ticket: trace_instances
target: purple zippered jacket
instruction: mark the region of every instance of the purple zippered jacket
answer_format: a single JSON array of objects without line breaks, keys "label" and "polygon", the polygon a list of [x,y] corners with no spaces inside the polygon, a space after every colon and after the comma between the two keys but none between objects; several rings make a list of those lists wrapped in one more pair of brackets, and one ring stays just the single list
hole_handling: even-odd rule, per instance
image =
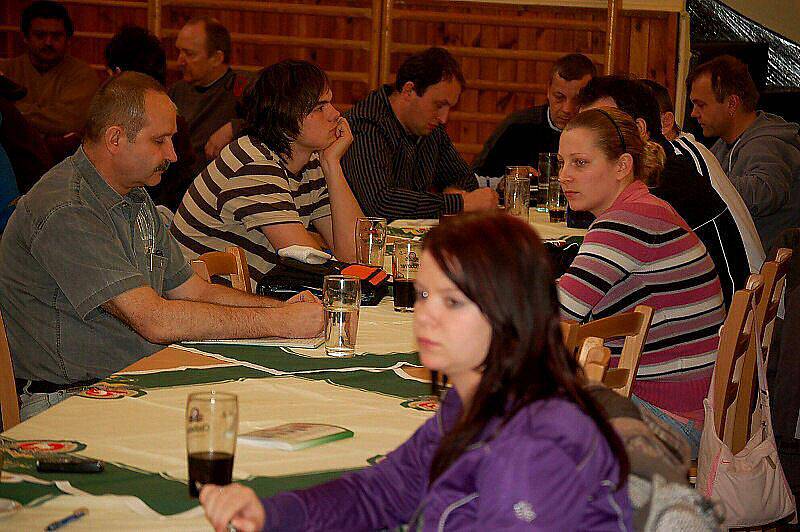
[{"label": "purple zippered jacket", "polygon": [[477,443],[471,446],[432,485],[428,486],[430,465],[446,428],[452,427],[461,413],[461,404],[455,390],[450,390],[437,415],[421,426],[410,439],[376,465],[309,489],[279,494],[262,502],[266,512],[265,530],[375,530],[409,524],[411,530],[463,530],[468,529],[501,530],[632,530],[632,512],[626,487],[616,491],[618,465],[610,448],[593,421],[572,403],[562,399],[538,401],[522,409],[503,427],[498,418],[489,424]]}]

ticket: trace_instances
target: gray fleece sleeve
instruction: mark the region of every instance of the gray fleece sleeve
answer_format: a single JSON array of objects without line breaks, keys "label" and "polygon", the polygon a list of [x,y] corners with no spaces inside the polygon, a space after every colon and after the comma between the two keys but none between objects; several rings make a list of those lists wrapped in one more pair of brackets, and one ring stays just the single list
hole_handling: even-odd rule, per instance
[{"label": "gray fleece sleeve", "polygon": [[752,139],[739,149],[734,164],[729,173],[729,178],[739,192],[752,215],[760,217],[767,216],[776,212],[783,208],[790,199],[790,190],[792,178],[791,169],[785,157],[787,148],[786,144],[778,138],[769,136],[763,136]]}]

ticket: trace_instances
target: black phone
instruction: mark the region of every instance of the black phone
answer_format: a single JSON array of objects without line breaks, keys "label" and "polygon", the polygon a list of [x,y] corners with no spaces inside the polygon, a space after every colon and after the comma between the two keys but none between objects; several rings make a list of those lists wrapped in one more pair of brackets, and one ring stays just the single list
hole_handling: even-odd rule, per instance
[{"label": "black phone", "polygon": [[38,472],[49,473],[99,473],[104,471],[104,463],[99,460],[94,460],[68,455],[55,455],[38,459],[36,462],[36,468]]}]

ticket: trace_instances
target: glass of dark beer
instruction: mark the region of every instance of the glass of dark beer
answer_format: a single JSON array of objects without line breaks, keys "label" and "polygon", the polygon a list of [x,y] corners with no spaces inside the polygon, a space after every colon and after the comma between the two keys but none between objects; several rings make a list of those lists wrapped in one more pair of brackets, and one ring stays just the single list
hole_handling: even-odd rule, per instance
[{"label": "glass of dark beer", "polygon": [[187,400],[186,411],[186,433],[190,496],[196,498],[205,484],[226,485],[231,483],[238,426],[238,400],[235,394],[211,391],[190,394]]},{"label": "glass of dark beer", "polygon": [[538,164],[538,180],[536,204],[537,211],[542,212],[548,212],[548,199],[552,176],[558,176],[559,170],[558,153],[551,152],[549,153],[540,153]]},{"label": "glass of dark beer", "polygon": [[549,221],[552,223],[563,223],[566,219],[566,214],[567,202],[558,178],[558,173],[550,176],[550,181],[548,195],[548,200],[547,204],[549,215]]},{"label": "glass of dark beer", "polygon": [[397,240],[394,245],[394,251],[392,259],[393,272],[394,310],[400,312],[413,312],[415,297],[414,281],[417,275],[422,248],[420,243],[408,240]]}]

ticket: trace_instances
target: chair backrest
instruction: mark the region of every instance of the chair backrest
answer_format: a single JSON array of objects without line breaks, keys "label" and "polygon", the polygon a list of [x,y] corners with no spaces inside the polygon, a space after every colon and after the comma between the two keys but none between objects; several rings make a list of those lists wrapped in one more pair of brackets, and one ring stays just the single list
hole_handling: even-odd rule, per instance
[{"label": "chair backrest", "polygon": [[652,319],[653,309],[645,305],[639,305],[632,311],[592,321],[578,326],[576,331],[569,330],[562,323],[562,331],[567,336],[566,343],[568,350],[574,353],[579,346],[589,337],[596,337],[601,338],[605,341],[616,338],[625,338],[619,362],[616,368],[607,369],[603,383],[625,397],[630,397],[633,384]]},{"label": "chair backrest", "polygon": [[[763,278],[759,275],[750,275],[746,288],[738,290],[734,293],[727,317],[720,331],[720,339],[713,380],[712,401],[714,412],[714,426],[718,437],[729,446],[734,454],[739,452],[745,445],[748,437],[751,405],[754,388],[757,334],[753,334],[756,321],[754,307],[763,293]],[[733,423],[728,423],[728,414],[735,402]]]},{"label": "chair backrest", "polygon": [[244,251],[240,248],[236,246],[226,247],[226,252],[215,251],[202,254],[196,259],[192,261],[192,267],[197,275],[210,283],[212,276],[217,276],[221,275],[230,277],[231,287],[250,293],[252,293],[246,257]]},{"label": "chair backrest", "polygon": [[764,263],[761,270],[761,275],[763,279],[763,294],[756,307],[756,322],[759,327],[758,336],[761,343],[763,360],[767,361],[772,340],[774,324],[786,284],[793,250],[786,248],[781,248],[777,250],[775,259]]},{"label": "chair backrest", "polygon": [[14,374],[10,350],[4,325],[2,315],[0,315],[0,412],[2,415],[2,430],[5,431],[20,423],[19,400],[16,389]]},{"label": "chair backrest", "polygon": [[560,324],[563,337],[564,343],[573,353],[576,345],[575,339],[580,325],[578,322],[570,320],[562,320]]},{"label": "chair backrest", "polygon": [[578,357],[579,365],[583,368],[587,381],[594,383],[602,383],[606,374],[611,355],[609,349],[603,345],[603,339],[596,337],[590,337],[585,339],[581,347]]}]

